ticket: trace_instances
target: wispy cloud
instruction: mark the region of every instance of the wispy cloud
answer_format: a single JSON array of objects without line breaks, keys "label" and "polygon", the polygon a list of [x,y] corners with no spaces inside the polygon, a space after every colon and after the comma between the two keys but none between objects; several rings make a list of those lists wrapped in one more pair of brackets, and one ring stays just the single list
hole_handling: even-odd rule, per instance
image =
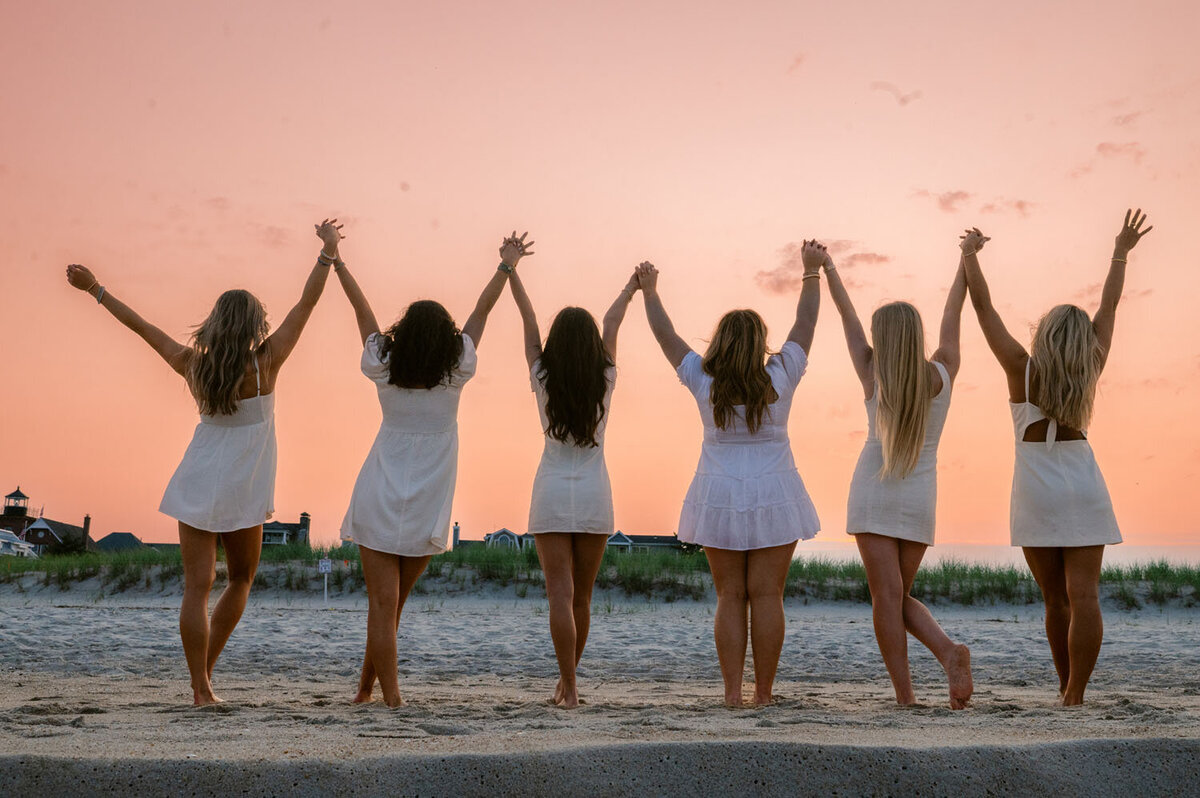
[{"label": "wispy cloud", "polygon": [[806,53],[797,53],[786,70],[786,74],[791,74],[799,70],[806,61]]},{"label": "wispy cloud", "polygon": [[1146,150],[1137,142],[1116,143],[1112,142],[1101,142],[1096,146],[1096,151],[1100,156],[1108,158],[1130,158],[1135,163],[1140,163],[1146,154]]},{"label": "wispy cloud", "polygon": [[1135,122],[1142,115],[1142,111],[1137,111],[1114,116],[1111,120],[1112,124],[1119,126],[1127,126]]},{"label": "wispy cloud", "polygon": [[1022,217],[1027,217],[1035,206],[1033,202],[1021,199],[1013,199],[1002,198],[983,204],[980,208],[980,213],[999,213],[1011,211],[1016,213]]},{"label": "wispy cloud", "polygon": [[[1071,298],[1078,304],[1091,304],[1099,301],[1103,291],[1103,283],[1098,282],[1089,284],[1072,294]],[[1154,292],[1153,287],[1143,289],[1128,289],[1122,293],[1122,301],[1132,301],[1141,299],[1151,296]]]},{"label": "wispy cloud", "polygon": [[905,106],[921,98],[923,94],[921,90],[916,90],[906,93],[902,92],[900,88],[891,82],[883,81],[875,81],[870,84],[870,88],[875,91],[882,91],[891,94],[900,106]]},{"label": "wispy cloud", "polygon": [[[802,285],[803,270],[802,255],[802,243],[790,242],[779,250],[779,264],[775,269],[759,271],[754,279],[765,292],[778,294],[788,294],[798,292]],[[838,239],[824,242],[830,255],[840,269],[853,269],[859,266],[871,266],[890,262],[890,256],[870,251],[860,251],[854,241]],[[861,284],[851,276],[843,276],[843,280],[849,288]]]},{"label": "wispy cloud", "polygon": [[275,249],[283,248],[290,243],[293,233],[288,229],[272,225],[266,225],[254,224],[252,226],[256,236],[262,244],[270,248]]},{"label": "wispy cloud", "polygon": [[224,212],[228,210],[231,204],[229,198],[222,196],[211,197],[203,201],[203,205],[212,210],[219,212]]},{"label": "wispy cloud", "polygon": [[914,192],[912,196],[933,199],[941,210],[948,213],[953,213],[959,211],[962,205],[971,199],[973,195],[969,192],[962,190],[954,190],[936,193],[921,189]]}]

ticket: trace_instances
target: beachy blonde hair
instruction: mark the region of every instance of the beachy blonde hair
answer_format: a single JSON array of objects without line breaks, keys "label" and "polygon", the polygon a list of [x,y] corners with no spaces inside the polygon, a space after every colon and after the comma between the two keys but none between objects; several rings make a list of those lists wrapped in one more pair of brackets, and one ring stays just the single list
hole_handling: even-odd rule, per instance
[{"label": "beachy blonde hair", "polygon": [[765,366],[765,360],[768,354],[766,343],[766,327],[761,317],[753,310],[743,309],[728,312],[720,320],[702,362],[703,371],[713,378],[710,394],[715,424],[722,430],[731,427],[736,416],[734,410],[735,405],[744,405],[746,426],[752,434],[761,426],[763,414],[769,412],[768,406],[777,398]]},{"label": "beachy blonde hair", "polygon": [[1026,399],[1035,405],[1049,418],[1061,425],[1078,430],[1086,430],[1092,416],[1096,388],[1102,365],[1103,351],[1090,318],[1084,310],[1074,305],[1065,304],[1054,307],[1040,319],[1035,331],[1030,354],[1035,381],[1030,388],[1031,395]]},{"label": "beachy blonde hair", "polygon": [[221,293],[209,315],[193,332],[190,342],[192,350],[186,373],[187,382],[203,415],[230,415],[236,412],[240,385],[250,363],[269,331],[265,309],[254,295],[245,290],[235,289]]},{"label": "beachy blonde hair", "polygon": [[880,473],[881,478],[905,478],[916,467],[924,442],[931,401],[931,382],[925,355],[925,343],[922,320],[916,308],[907,302],[894,302],[879,307],[872,316],[871,329],[878,394],[876,419],[882,448],[883,466]]}]

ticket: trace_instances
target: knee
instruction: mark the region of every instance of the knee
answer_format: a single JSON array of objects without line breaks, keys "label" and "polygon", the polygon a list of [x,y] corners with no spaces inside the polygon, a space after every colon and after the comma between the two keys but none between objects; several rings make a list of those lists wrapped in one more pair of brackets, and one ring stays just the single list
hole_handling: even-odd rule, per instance
[{"label": "knee", "polygon": [[255,574],[254,570],[247,571],[239,570],[231,570],[228,574],[228,582],[230,586],[239,589],[249,590],[253,582]]},{"label": "knee", "polygon": [[716,591],[718,599],[730,602],[745,603],[748,598],[748,592],[745,585],[738,585],[734,586],[728,586],[718,587]]},{"label": "knee", "polygon": [[202,592],[206,595],[211,589],[215,580],[215,570],[211,570],[207,572],[185,572],[184,577],[184,592]]},{"label": "knee", "polygon": [[764,602],[782,602],[784,589],[783,585],[767,584],[752,584],[747,586],[746,592],[746,596],[750,602],[756,604]]},{"label": "knee", "polygon": [[1098,604],[1098,584],[1089,582],[1081,583],[1069,583],[1066,591],[1065,602],[1073,606],[1077,605]]},{"label": "knee", "polygon": [[592,590],[589,588],[584,590],[575,590],[570,600],[572,604],[573,610],[578,611],[590,610],[592,595]]}]

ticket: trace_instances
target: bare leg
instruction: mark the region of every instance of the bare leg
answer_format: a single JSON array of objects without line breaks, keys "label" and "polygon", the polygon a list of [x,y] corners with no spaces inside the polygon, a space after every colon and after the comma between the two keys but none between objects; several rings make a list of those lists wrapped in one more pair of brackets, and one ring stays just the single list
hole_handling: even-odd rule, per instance
[{"label": "bare leg", "polygon": [[899,543],[897,539],[874,534],[861,533],[854,536],[865,567],[871,595],[874,627],[878,645],[893,685],[897,703],[901,705],[912,705],[916,700],[912,685],[907,653],[907,633],[904,616],[904,585],[900,566]]},{"label": "bare leg", "polygon": [[260,558],[262,542],[262,526],[258,526],[221,534],[221,541],[226,553],[228,583],[217,602],[211,614],[209,639],[207,649],[207,672],[211,681],[213,669],[218,658],[244,611]]},{"label": "bare leg", "polygon": [[1045,627],[1055,667],[1060,681],[1059,692],[1065,695],[1071,671],[1069,640],[1071,621],[1071,607],[1068,599],[1063,549],[1050,547],[1023,547],[1024,556],[1042,593],[1045,606]]},{"label": "bare leg", "polygon": [[792,543],[747,552],[746,587],[750,610],[750,630],[755,678],[755,705],[771,704],[773,683],[784,641],[785,623],[783,596],[787,575],[796,544]]},{"label": "bare leg", "polygon": [[400,557],[360,546],[359,551],[368,594],[368,608],[366,654],[369,666],[365,664],[355,701],[360,701],[363,685],[367,685],[368,695],[375,678],[379,680],[385,703],[392,708],[402,705],[397,673],[396,632],[398,625],[397,610],[399,603]]},{"label": "bare leg", "polygon": [[217,536],[213,533],[200,530],[179,522],[180,549],[184,572],[184,592],[180,608],[180,634],[191,679],[195,705],[200,706],[220,702],[213,692],[208,667],[209,627],[208,598],[215,576],[216,548]]},{"label": "bare leg", "polygon": [[747,552],[706,547],[704,551],[708,560],[717,596],[717,607],[714,619],[714,635],[720,667],[724,683],[725,705],[733,707],[742,706],[742,682],[748,638],[748,601],[746,581],[747,565]]},{"label": "bare leg", "polygon": [[1103,624],[1098,595],[1098,588],[1104,545],[1093,546],[1064,548],[1062,552],[1065,570],[1066,587],[1070,606],[1070,623],[1068,641],[1070,662],[1068,683],[1063,695],[1063,706],[1082,704],[1084,692],[1098,657],[1103,637]]},{"label": "bare leg", "polygon": [[965,709],[973,692],[973,683],[970,665],[970,652],[966,645],[956,643],[949,638],[922,602],[911,595],[913,581],[927,547],[924,543],[898,540],[899,554],[904,593],[903,615],[906,629],[933,653],[947,674],[949,684],[950,704],[951,709]]},{"label": "bare leg", "polygon": [[[432,555],[427,555],[415,557],[395,555],[384,555],[399,557],[399,576],[395,616],[395,628],[393,632],[393,642],[397,634],[403,608],[413,587],[432,559]],[[373,700],[372,696],[377,677],[376,669],[371,657],[371,650],[368,645],[358,687],[353,703],[367,703]],[[368,609],[368,624],[370,624],[370,603]]]},{"label": "bare leg", "polygon": [[545,579],[549,610],[549,624],[560,676],[554,698],[555,704],[570,709],[578,706],[576,676],[578,631],[573,610],[574,602],[574,572],[575,568],[572,533],[538,533],[534,538]]},{"label": "bare leg", "polygon": [[586,645],[590,628],[590,611],[594,585],[607,545],[608,536],[601,534],[573,534],[572,541],[573,569],[572,573],[573,585],[572,612],[575,629],[575,665],[577,669]]}]

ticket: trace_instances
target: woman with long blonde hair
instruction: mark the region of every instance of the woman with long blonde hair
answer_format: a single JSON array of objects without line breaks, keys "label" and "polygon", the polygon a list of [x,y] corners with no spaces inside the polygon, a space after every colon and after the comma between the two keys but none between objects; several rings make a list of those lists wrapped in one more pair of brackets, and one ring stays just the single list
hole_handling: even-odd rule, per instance
[{"label": "woman with long blonde hair", "polygon": [[754,705],[766,705],[773,700],[772,688],[784,637],[783,591],[796,542],[816,535],[820,522],[795,466],[786,429],[793,396],[806,367],[818,313],[820,268],[825,256],[819,243],[805,241],[802,250],[804,277],[793,326],[778,354],[768,354],[766,325],[754,310],[733,310],[721,317],[705,355],[698,355],[675,331],[657,291],[658,270],[649,263],[640,264],[638,274],[650,327],[665,356],[697,403],[705,431],[699,463],[683,504],[677,533],[680,540],[703,546],[717,593],[714,634],[727,706],[743,706],[742,684],[749,624],[755,674]]},{"label": "woman with long blonde hair", "polygon": [[872,314],[870,343],[831,258],[824,262],[831,297],[839,312],[853,366],[864,391],[869,431],[853,475],[848,498],[847,533],[855,536],[868,578],[876,638],[899,705],[916,703],[908,661],[907,634],[911,633],[935,655],[948,676],[950,708],[964,709],[973,691],[968,647],[950,639],[925,606],[911,594],[912,584],[927,547],[933,543],[936,501],[937,448],[948,411],[952,385],[960,365],[960,321],[966,294],[966,278],[961,259],[944,307],[938,349],[927,360],[922,320],[916,308],[907,302],[891,302],[880,307]]},{"label": "woman with long blonde hair", "polygon": [[510,276],[510,287],[522,319],[525,357],[544,435],[543,453],[533,483],[528,530],[533,535],[546,583],[550,630],[560,675],[553,697],[555,705],[572,709],[579,705],[576,671],[588,638],[593,587],[614,525],[612,491],[604,453],[604,440],[616,375],[617,334],[638,285],[636,273],[632,275],[603,317],[603,331],[586,309],[567,306],[556,315],[543,345],[533,305],[515,269]]},{"label": "woman with long blonde hair", "polygon": [[1072,305],[1058,305],[1039,320],[1029,354],[1007,329],[993,305],[976,253],[987,239],[976,229],[967,230],[962,245],[970,295],[986,340],[1006,373],[1016,441],[1015,463],[1010,510],[1011,545],[1020,546],[1045,600],[1045,625],[1063,705],[1080,705],[1101,647],[1104,626],[1097,591],[1105,546],[1122,540],[1106,485],[1085,432],[1092,418],[1096,386],[1111,347],[1117,305],[1122,293],[1128,254],[1152,227],[1142,229],[1147,217],[1139,210],[1127,212],[1115,245],[1097,313],[1090,320],[1084,310]]},{"label": "woman with long blonde hair", "polygon": [[[330,266],[337,260],[338,227],[334,219],[315,226],[324,246],[305,284],[300,299],[273,334],[269,333],[265,310],[255,295],[243,290],[226,291],[217,300],[209,316],[195,330],[187,346],[146,321],[107,290],[87,267],[74,264],[66,268],[70,285],[91,295],[120,322],[139,335],[185,380],[200,410],[200,423],[163,496],[159,510],[178,521],[185,590],[180,607],[180,631],[196,706],[220,702],[212,687],[213,667],[244,611],[261,552],[263,523],[272,515],[277,456],[274,420],[274,389],[280,369],[293,350],[323,290]],[[226,554],[228,581],[209,618],[208,599],[215,577],[218,539]]]}]

